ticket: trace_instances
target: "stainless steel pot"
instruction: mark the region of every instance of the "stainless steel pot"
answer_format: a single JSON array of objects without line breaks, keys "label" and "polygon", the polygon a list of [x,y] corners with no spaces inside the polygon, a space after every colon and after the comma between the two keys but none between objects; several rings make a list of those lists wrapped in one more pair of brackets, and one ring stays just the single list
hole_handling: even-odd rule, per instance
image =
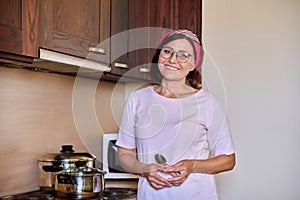
[{"label": "stainless steel pot", "polygon": [[93,155],[89,153],[85,152],[74,152],[73,147],[72,145],[62,145],[62,149],[61,149],[60,153],[49,153],[44,155],[38,159],[39,180],[40,188],[43,190],[54,190],[55,188],[55,183],[56,175],[60,172],[67,169],[75,167],[75,162],[78,161],[86,161],[86,166],[89,167],[93,168],[95,167],[95,163],[96,157]]},{"label": "stainless steel pot", "polygon": [[58,173],[56,177],[55,188],[58,197],[65,199],[81,199],[96,198],[102,195],[104,191],[104,185],[105,187],[104,178],[104,174],[106,173],[99,169],[87,167],[86,165],[86,161],[75,161],[75,167],[70,168]]}]

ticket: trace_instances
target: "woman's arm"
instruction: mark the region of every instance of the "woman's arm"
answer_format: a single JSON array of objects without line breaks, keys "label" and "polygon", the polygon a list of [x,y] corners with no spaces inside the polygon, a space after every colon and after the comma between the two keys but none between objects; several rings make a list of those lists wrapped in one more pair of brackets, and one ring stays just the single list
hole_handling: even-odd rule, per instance
[{"label": "woman's arm", "polygon": [[157,174],[158,171],[163,171],[164,167],[160,165],[154,163],[150,164],[147,164],[139,162],[136,158],[136,149],[130,149],[119,147],[118,153],[118,157],[120,162],[120,165],[128,172],[140,175],[146,178],[149,182],[153,188],[158,189],[165,187],[170,187],[171,185],[167,180]]},{"label": "woman's arm", "polygon": [[174,185],[179,185],[188,177],[190,173],[195,173],[212,174],[216,174],[221,172],[228,171],[233,169],[235,165],[235,153],[228,155],[221,155],[203,160],[184,160],[180,161],[174,165],[169,167],[165,168],[165,172],[171,173],[175,172],[179,172],[180,174],[179,176],[175,176],[167,180]]},{"label": "woman's arm", "polygon": [[139,162],[136,158],[136,149],[130,149],[119,147],[118,148],[118,157],[121,167],[124,168],[127,172],[136,174],[141,175],[143,172],[144,164]]},{"label": "woman's arm", "polygon": [[215,157],[209,158],[206,160],[191,160],[192,166],[192,171],[190,172],[196,173],[215,174],[222,172],[231,170],[234,168],[235,164],[235,153],[228,155],[220,155]]}]

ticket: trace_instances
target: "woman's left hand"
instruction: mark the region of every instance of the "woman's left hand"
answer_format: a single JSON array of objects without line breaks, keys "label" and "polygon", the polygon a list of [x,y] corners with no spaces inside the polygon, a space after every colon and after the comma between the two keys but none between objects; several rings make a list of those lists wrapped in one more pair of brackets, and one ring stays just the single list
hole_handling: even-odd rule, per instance
[{"label": "woman's left hand", "polygon": [[183,160],[171,166],[166,166],[164,170],[164,172],[169,173],[172,175],[172,178],[169,178],[168,181],[171,184],[175,186],[178,186],[182,184],[187,178],[192,171],[193,169],[193,161],[191,160]]},{"label": "woman's left hand", "polygon": [[206,159],[202,160],[195,160],[197,159],[191,160],[183,160],[171,166],[168,166],[164,168],[164,172],[172,174],[172,178],[168,178],[168,182],[176,186],[180,185],[186,180],[190,173],[214,174],[230,170],[232,170],[235,165],[235,153],[231,153],[233,154],[225,155],[220,155]]}]

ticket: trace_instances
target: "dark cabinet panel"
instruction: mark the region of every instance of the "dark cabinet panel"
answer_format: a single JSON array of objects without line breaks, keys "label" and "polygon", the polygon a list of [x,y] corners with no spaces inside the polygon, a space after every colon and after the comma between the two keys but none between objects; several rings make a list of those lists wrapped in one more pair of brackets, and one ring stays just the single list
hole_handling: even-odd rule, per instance
[{"label": "dark cabinet panel", "polygon": [[0,52],[10,53],[20,55],[32,57],[36,57],[38,53],[37,49],[39,33],[38,30],[39,21],[38,17],[39,13],[39,7],[38,0],[30,0],[26,1],[18,0],[13,0],[9,1],[5,0],[0,0]]},{"label": "dark cabinet panel", "polygon": [[88,57],[101,62],[109,62],[109,47],[108,43],[103,44],[103,41],[109,37],[109,22],[107,23],[103,22],[103,20],[109,20],[109,5],[109,1],[105,0],[53,0],[49,1],[41,1],[41,17],[40,30],[44,31],[43,37],[41,37],[40,47],[84,58]]},{"label": "dark cabinet panel", "polygon": [[111,46],[111,61],[112,69],[111,73],[119,75],[122,75],[128,71],[130,67],[129,62],[129,39],[128,41],[129,35],[128,31],[129,27],[129,15],[130,11],[129,7],[131,3],[130,0],[111,0],[111,38],[110,42]]},{"label": "dark cabinet panel", "polygon": [[151,80],[149,73],[152,57],[159,40],[163,33],[171,29],[189,29],[201,36],[201,21],[202,7],[201,0],[83,0],[0,0],[0,58],[3,54],[20,55],[29,58],[38,58],[39,48],[45,49],[86,59],[94,60],[111,65],[111,70],[110,74],[116,77],[126,76],[132,78],[136,78],[144,80]]},{"label": "dark cabinet panel", "polygon": [[178,11],[177,13],[178,17],[176,17],[178,20],[176,29],[177,28],[184,29],[188,29],[192,31],[198,35],[201,39],[202,23],[202,1],[200,0],[192,0],[188,1],[184,0],[176,0],[178,3]]},{"label": "dark cabinet panel", "polygon": [[83,58],[87,58],[107,63],[109,62],[109,42],[102,42],[110,37],[110,0],[51,0],[47,1],[41,0],[0,0],[0,49],[1,55],[4,53],[10,53],[15,55],[28,56],[34,58],[38,57],[39,48],[42,48]]}]

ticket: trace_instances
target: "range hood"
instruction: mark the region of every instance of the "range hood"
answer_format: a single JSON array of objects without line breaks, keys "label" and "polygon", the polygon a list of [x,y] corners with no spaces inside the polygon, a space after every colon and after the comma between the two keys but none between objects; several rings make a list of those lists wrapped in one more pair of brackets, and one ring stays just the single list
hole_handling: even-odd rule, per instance
[{"label": "range hood", "polygon": [[81,67],[85,69],[92,70],[107,72],[109,72],[112,70],[111,69],[108,64],[106,64],[90,60],[86,59],[79,58],[77,57],[51,51],[44,49],[40,49],[39,52],[39,59],[42,60],[60,63],[66,64],[68,65]]},{"label": "range hood", "polygon": [[79,72],[79,68],[81,74],[89,74],[106,72],[110,72],[111,68],[109,64],[105,63],[98,62],[91,60],[68,55],[66,54],[56,52],[39,48],[39,58],[34,58],[32,62],[25,62],[7,59],[0,59],[0,63],[7,66],[21,68],[28,69],[36,71],[50,72],[66,74],[75,75]]}]

